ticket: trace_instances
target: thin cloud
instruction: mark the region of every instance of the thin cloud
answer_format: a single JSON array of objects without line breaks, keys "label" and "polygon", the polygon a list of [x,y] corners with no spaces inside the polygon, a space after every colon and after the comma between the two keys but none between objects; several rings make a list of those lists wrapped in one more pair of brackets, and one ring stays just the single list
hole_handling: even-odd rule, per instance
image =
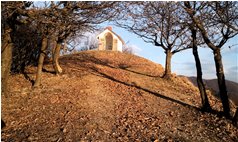
[{"label": "thin cloud", "polygon": [[138,55],[142,50],[141,48],[136,45],[132,44],[127,46],[130,47],[132,49],[133,53],[134,54]]}]

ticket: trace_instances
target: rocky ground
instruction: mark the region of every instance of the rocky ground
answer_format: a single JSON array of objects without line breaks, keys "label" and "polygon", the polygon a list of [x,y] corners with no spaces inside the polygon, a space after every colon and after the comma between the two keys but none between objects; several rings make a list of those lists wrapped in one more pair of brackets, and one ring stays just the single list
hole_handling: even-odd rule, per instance
[{"label": "rocky ground", "polygon": [[214,113],[204,113],[199,110],[200,102],[200,98],[198,90],[184,77],[173,76],[172,80],[166,80],[162,78],[163,70],[162,66],[142,58],[133,55],[107,51],[89,51],[61,57],[60,63],[64,71],[61,75],[55,75],[52,73],[53,69],[51,64],[45,64],[42,79],[42,85],[38,88],[31,89],[31,84],[35,77],[36,67],[28,67],[25,74],[18,74],[12,75],[10,79],[11,91],[6,96],[2,96],[2,119],[6,125],[1,131],[2,141],[18,141],[61,142],[65,141],[69,142],[88,141],[139,141],[169,142],[178,141],[193,142],[195,141],[218,142],[222,141],[227,142],[238,141],[238,129],[232,125],[230,121],[219,115],[221,108],[221,102],[209,94],[210,102],[214,109]]}]

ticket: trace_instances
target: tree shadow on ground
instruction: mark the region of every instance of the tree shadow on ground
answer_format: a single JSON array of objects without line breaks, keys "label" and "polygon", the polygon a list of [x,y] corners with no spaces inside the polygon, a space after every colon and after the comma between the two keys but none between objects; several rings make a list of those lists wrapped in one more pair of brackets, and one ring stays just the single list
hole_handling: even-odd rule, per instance
[{"label": "tree shadow on ground", "polygon": [[[124,82],[113,77],[105,73],[101,72],[98,68],[93,65],[87,65],[84,63],[89,62],[93,62],[94,64],[98,64],[112,68],[116,68],[109,65],[107,64],[109,63],[104,60],[105,61],[102,61],[94,57],[91,58],[91,56],[85,55],[88,57],[81,60],[80,58],[80,65],[77,67],[87,68],[89,72],[95,75],[103,77],[109,79],[113,81],[130,87],[134,87],[136,88],[144,91],[154,95],[163,99],[170,100],[168,101],[174,102],[187,107],[192,108],[199,110],[200,109],[196,107],[185,103],[181,101],[177,100],[174,99],[160,94],[156,92],[154,92],[146,88],[144,88],[133,83]],[[74,67],[74,70],[78,70],[80,69],[75,69]]]},{"label": "tree shadow on ground", "polygon": [[211,109],[211,110],[206,111],[201,108],[188,104],[179,100],[177,100],[173,98],[171,98],[167,96],[165,96],[153,91],[146,88],[140,87],[142,86],[137,85],[132,82],[133,83],[124,82],[113,77],[109,75],[99,71],[96,67],[91,68],[93,71],[99,74],[100,74],[100,76],[104,77],[113,81],[127,86],[134,87],[138,89],[142,90],[155,96],[169,101],[184,106],[188,108],[194,109],[201,112],[206,112],[217,115],[220,118],[224,116],[223,112]]},{"label": "tree shadow on ground", "polygon": [[[93,74],[99,76],[109,79],[113,81],[127,86],[134,87],[138,89],[142,90],[146,92],[154,95],[158,97],[181,105],[189,108],[194,109],[201,112],[209,112],[209,113],[217,115],[218,117],[222,117],[224,116],[222,112],[215,110],[204,111],[204,110],[200,108],[186,103],[179,100],[174,99],[167,96],[162,95],[149,89],[145,88],[142,87],[134,83],[125,82],[117,79],[116,78],[105,73],[99,70],[95,65],[99,65],[115,69],[120,69],[134,73],[150,77],[159,77],[157,76],[153,76],[146,74],[134,71],[127,69],[130,66],[126,66],[124,65],[120,67],[120,65],[117,67],[112,66],[109,60],[107,59],[103,59],[95,58],[94,56],[84,53],[80,53],[79,56],[74,57],[70,57],[69,61],[70,60],[75,61],[76,58],[79,63],[77,65],[79,66],[77,67],[87,68],[87,72],[88,71]],[[92,63],[94,64],[89,64]]]},{"label": "tree shadow on ground", "polygon": [[32,78],[31,80],[31,77],[29,75],[30,73],[23,71],[23,73],[22,73],[26,80],[28,80],[31,84],[33,86],[35,82]]},{"label": "tree shadow on ground", "polygon": [[[33,86],[35,82],[36,81],[29,76],[31,74],[36,74],[34,73],[23,71],[22,73],[25,79],[29,81],[31,84]],[[52,74],[56,74],[56,72],[55,71],[51,71],[44,68],[42,68],[42,72],[51,73]]]},{"label": "tree shadow on ground", "polygon": [[119,68],[125,71],[131,72],[137,74],[150,77],[159,77],[161,76],[156,76],[143,73],[134,71],[134,70],[129,69],[130,67],[131,66],[125,67],[123,66],[125,65],[120,65],[119,63]]},{"label": "tree shadow on ground", "polygon": [[117,79],[111,76],[99,71],[98,69],[94,67],[92,70],[93,70],[102,76],[113,81],[127,86],[134,87],[138,89],[142,90],[146,92],[154,95],[161,98],[169,101],[174,102],[187,107],[191,108],[198,109],[197,107],[190,105],[178,100],[162,95],[156,92],[150,90],[146,88],[144,88],[140,86],[133,83],[124,82]]},{"label": "tree shadow on ground", "polygon": [[82,64],[87,63],[92,63],[100,65],[109,67],[115,69],[121,69],[125,71],[131,72],[137,74],[150,77],[158,77],[162,78],[159,76],[157,76],[144,73],[139,72],[129,69],[130,67],[131,69],[131,66],[126,64],[120,63],[118,65],[114,66],[112,64],[114,63],[112,63],[107,59],[100,59],[86,53],[81,53],[77,55],[80,55],[70,59],[75,60],[75,58]]},{"label": "tree shadow on ground", "polygon": [[1,119],[1,129],[5,127],[6,126],[5,122]]},{"label": "tree shadow on ground", "polygon": [[42,68],[42,72],[44,72],[52,74],[56,74],[56,71],[52,71],[45,68]]}]

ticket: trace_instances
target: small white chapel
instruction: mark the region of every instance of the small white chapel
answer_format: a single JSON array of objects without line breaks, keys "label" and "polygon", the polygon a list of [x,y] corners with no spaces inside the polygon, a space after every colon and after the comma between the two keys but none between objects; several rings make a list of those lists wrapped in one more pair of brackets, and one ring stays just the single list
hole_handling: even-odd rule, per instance
[{"label": "small white chapel", "polygon": [[112,28],[113,27],[109,26],[107,27],[97,36],[98,42],[98,50],[107,50],[118,51],[122,52],[122,48],[125,43],[121,37],[114,32],[113,33]]}]

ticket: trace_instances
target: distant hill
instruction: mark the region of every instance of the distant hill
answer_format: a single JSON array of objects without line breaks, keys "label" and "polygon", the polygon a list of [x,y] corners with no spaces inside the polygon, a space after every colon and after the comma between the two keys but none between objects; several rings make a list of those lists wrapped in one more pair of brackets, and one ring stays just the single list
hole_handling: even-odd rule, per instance
[{"label": "distant hill", "polygon": [[[228,95],[230,99],[235,100],[236,100],[237,103],[238,101],[238,83],[232,81],[226,80],[226,83]],[[218,83],[217,79],[204,79],[204,83],[205,83],[207,89],[211,89],[216,92],[216,95],[220,95],[218,94],[219,92]],[[196,77],[188,77],[189,81],[190,80],[196,87],[197,85]]]},{"label": "distant hill", "polygon": [[[206,87],[210,88],[217,92],[219,92],[218,83],[217,84],[217,79],[204,79],[204,84],[205,82]],[[232,81],[226,80],[227,91],[230,92],[234,93],[238,93],[238,83]],[[197,84],[196,77],[188,77],[191,82],[196,86],[197,86]]]}]

